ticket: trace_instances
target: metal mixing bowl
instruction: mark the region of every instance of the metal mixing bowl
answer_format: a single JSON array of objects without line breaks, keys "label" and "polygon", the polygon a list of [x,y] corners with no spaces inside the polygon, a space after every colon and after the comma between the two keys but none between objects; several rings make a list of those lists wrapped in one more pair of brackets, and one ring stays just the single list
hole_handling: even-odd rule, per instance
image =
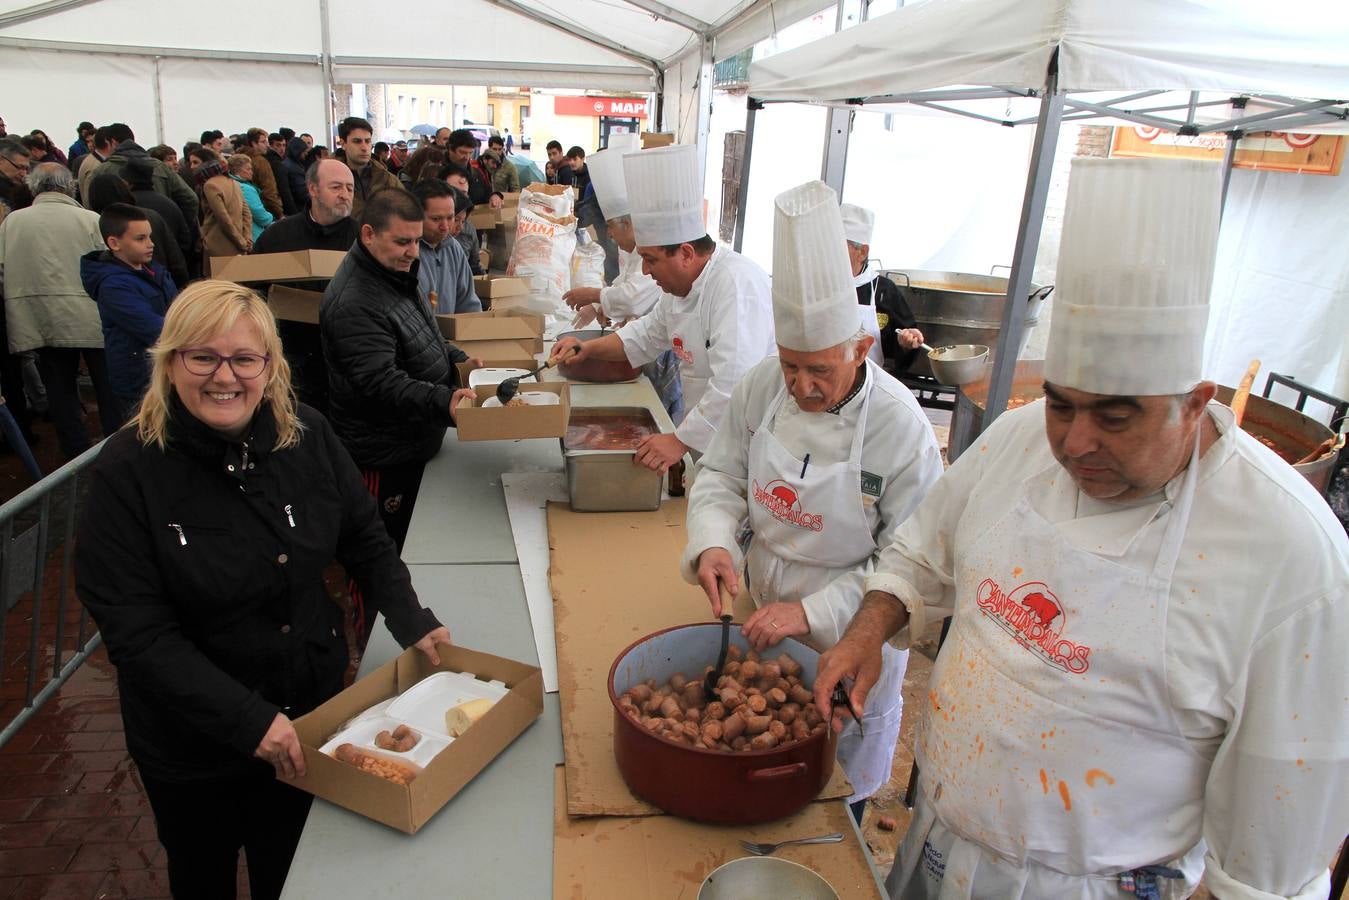
[{"label": "metal mixing bowl", "polygon": [[984,376],[990,349],[985,345],[967,344],[957,344],[934,348],[928,354],[928,361],[937,380],[947,385],[959,385],[975,381]]},{"label": "metal mixing bowl", "polygon": [[697,896],[697,900],[781,900],[788,898],[796,900],[838,900],[839,896],[824,878],[805,866],[775,857],[746,857],[731,861],[715,869],[704,881]]}]

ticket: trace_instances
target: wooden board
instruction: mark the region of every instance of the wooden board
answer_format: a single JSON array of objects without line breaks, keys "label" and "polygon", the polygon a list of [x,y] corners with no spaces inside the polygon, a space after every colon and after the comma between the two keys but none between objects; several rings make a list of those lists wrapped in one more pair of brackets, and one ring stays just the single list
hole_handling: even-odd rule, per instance
[{"label": "wooden board", "polygon": [[[553,594],[563,735],[567,775],[567,812],[573,815],[647,816],[661,814],[660,810],[633,795],[622,778],[613,756],[613,709],[607,694],[608,671],[617,654],[637,639],[670,626],[712,620],[709,604],[701,588],[684,583],[677,570],[687,539],[685,528],[686,500],[666,500],[658,511],[623,513],[573,513],[566,504],[549,503],[547,511],[550,552],[550,583]],[[820,798],[847,797],[852,790],[839,765]],[[752,610],[746,591],[734,609],[736,621],[744,621]]]},{"label": "wooden board", "polygon": [[[1340,173],[1345,150],[1345,137],[1341,135],[1324,135],[1277,132],[1253,132],[1239,141],[1233,164],[1235,168],[1322,175],[1336,175]],[[1112,157],[1144,157],[1206,159],[1220,164],[1225,152],[1228,137],[1222,134],[1206,134],[1194,137],[1184,136],[1141,126],[1129,127],[1116,126],[1110,151]]]},{"label": "wooden board", "polygon": [[775,855],[813,870],[827,881],[841,898],[883,898],[864,848],[854,830],[846,804],[840,800],[812,803],[790,818],[764,825],[732,827],[703,825],[670,816],[612,817],[571,817],[566,814],[567,777],[563,766],[555,769],[553,895],[556,900],[694,900],[705,877],[720,865],[750,855],[739,846],[739,839],[767,842],[839,832],[846,837],[841,843],[786,847]]}]

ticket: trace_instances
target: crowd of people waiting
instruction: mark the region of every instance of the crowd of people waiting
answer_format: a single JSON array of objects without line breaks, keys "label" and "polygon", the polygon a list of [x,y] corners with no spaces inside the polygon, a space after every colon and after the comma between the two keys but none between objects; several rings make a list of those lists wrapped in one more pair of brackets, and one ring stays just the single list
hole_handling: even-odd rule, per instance
[{"label": "crowd of people waiting", "polygon": [[[369,199],[382,190],[401,187],[416,194],[428,211],[420,265],[437,313],[478,310],[471,276],[484,274],[479,237],[468,215],[476,204],[500,206],[503,193],[520,190],[521,177],[502,138],[493,134],[485,148],[471,130],[441,128],[410,153],[406,141],[376,143],[370,122],[353,116],[340,123],[336,152],[289,128],[252,128],[228,138],[220,130],[208,130],[179,150],[164,144],[144,148],[128,125],[80,123],[72,146],[63,151],[39,128],[24,136],[10,135],[0,118],[0,260],[6,315],[0,318],[0,391],[15,434],[4,437],[31,462],[27,447],[38,440],[31,427],[34,413],[51,418],[64,459],[76,457],[91,445],[75,384],[81,366],[94,384],[104,435],[132,417],[147,376],[147,352],[159,332],[165,308],[183,286],[210,274],[211,258],[299,249],[349,250]],[[291,328],[282,331],[294,360],[299,396],[324,410],[328,387],[316,335]],[[555,141],[549,147],[548,180],[571,184],[584,170],[584,151],[574,147],[569,158]]]}]

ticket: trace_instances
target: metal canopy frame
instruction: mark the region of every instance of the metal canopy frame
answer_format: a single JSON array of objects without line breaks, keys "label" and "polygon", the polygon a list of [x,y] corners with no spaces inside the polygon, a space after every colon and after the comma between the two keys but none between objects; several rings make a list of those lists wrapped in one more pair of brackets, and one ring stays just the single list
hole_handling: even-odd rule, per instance
[{"label": "metal canopy frame", "polygon": [[[835,122],[834,112],[879,104],[909,104],[1006,127],[1035,124],[1036,131],[1023,202],[985,412],[980,428],[969,432],[970,443],[1006,409],[1024,325],[1025,303],[1019,302],[1029,295],[1060,126],[1064,123],[1114,118],[1187,136],[1222,133],[1229,137],[1223,162],[1222,201],[1225,206],[1238,141],[1252,131],[1287,131],[1309,127],[1344,124],[1349,118],[1345,99],[1311,99],[1252,93],[1201,102],[1199,92],[1189,91],[1186,102],[1134,106],[1175,90],[1144,90],[1104,99],[1086,99],[1082,91],[1076,94],[1058,90],[1056,52],[1049,64],[1045,88],[1033,89],[974,86],[861,97],[823,104],[831,108],[830,124]],[[789,100],[761,100],[748,97],[746,149],[740,188],[740,215],[733,244],[737,251],[742,247],[755,114],[767,104],[801,102]],[[1000,99],[1039,99],[1036,117],[1000,117],[949,105],[954,103]],[[1234,114],[1223,122],[1197,123],[1198,109],[1229,106]],[[825,174],[838,171],[827,144],[821,168]],[[1275,109],[1244,114],[1249,105]],[[967,447],[951,448],[953,458]]]}]

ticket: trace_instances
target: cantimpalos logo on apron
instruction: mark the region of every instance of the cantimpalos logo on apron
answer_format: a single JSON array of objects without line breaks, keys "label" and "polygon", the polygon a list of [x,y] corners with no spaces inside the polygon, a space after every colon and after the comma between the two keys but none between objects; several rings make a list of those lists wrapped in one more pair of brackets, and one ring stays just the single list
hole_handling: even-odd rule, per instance
[{"label": "cantimpalos logo on apron", "polygon": [[1064,637],[1066,614],[1062,605],[1053,592],[1043,582],[1029,582],[1007,592],[992,578],[985,578],[977,587],[977,602],[979,611],[1013,637],[1022,646],[1048,664],[1068,673],[1083,674],[1088,670],[1090,649]]},{"label": "cantimpalos logo on apron", "polygon": [[672,339],[672,349],[677,358],[686,364],[693,364],[693,355],[691,351],[687,349],[681,336],[675,335]]},{"label": "cantimpalos logo on apron", "polygon": [[796,490],[782,480],[775,480],[762,487],[754,479],[753,484],[753,496],[755,501],[776,519],[784,523],[815,532],[821,532],[823,528],[823,515],[808,513],[804,511]]}]

